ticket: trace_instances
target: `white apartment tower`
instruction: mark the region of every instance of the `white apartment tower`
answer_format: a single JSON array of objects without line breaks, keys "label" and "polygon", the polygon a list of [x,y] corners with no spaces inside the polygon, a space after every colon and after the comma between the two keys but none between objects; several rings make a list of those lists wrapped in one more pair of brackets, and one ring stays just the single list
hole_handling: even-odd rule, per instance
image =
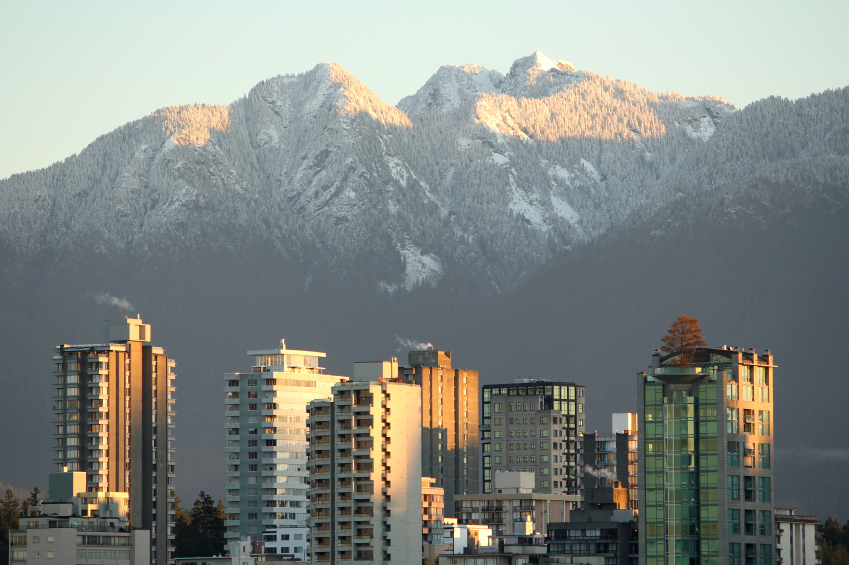
[{"label": "white apartment tower", "polygon": [[172,561],[172,539],[175,465],[173,442],[175,438],[173,417],[175,362],[167,357],[162,348],[150,345],[151,327],[140,319],[126,318],[104,321],[102,344],[56,345],[54,376],[54,462],[58,470],[86,472],[85,491],[90,492],[129,492],[129,520],[132,528],[150,530],[151,562],[161,564]]},{"label": "white apartment tower", "polygon": [[311,400],[331,398],[331,386],[346,381],[345,377],[326,375],[318,360],[327,356],[322,352],[289,350],[283,339],[276,349],[248,351],[247,355],[254,358],[251,373],[225,374],[226,416],[226,473],[226,528],[225,539],[229,542],[236,541],[246,535],[259,540],[264,530],[290,526],[305,526],[307,522],[308,480],[306,461],[306,406]]},{"label": "white apartment tower", "polygon": [[421,444],[422,407],[421,386],[399,379],[397,360],[389,362],[356,363],[353,381],[334,386],[332,401],[316,401],[310,404],[309,426],[310,516],[309,520],[311,563],[422,563],[422,499]]}]

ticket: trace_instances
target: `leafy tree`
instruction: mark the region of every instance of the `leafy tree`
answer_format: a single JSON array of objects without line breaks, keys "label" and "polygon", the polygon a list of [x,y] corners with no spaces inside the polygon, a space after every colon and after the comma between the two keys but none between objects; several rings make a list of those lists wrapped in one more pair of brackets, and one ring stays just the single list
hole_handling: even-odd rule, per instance
[{"label": "leafy tree", "polygon": [[19,527],[19,514],[20,502],[11,489],[7,488],[4,497],[0,502],[0,563],[4,564],[9,562],[9,531]]},{"label": "leafy tree", "polygon": [[201,491],[191,510],[187,511],[179,506],[181,502],[178,496],[174,504],[175,514],[175,557],[206,557],[223,554],[224,550],[225,516],[223,503],[219,501],[217,506],[211,496]]},{"label": "leafy tree", "polygon": [[664,345],[661,350],[667,353],[674,354],[678,354],[678,358],[674,361],[677,366],[682,367],[691,364],[693,350],[697,347],[702,346],[708,346],[707,342],[702,339],[701,330],[698,323],[698,319],[682,314],[673,324],[661,339]]}]

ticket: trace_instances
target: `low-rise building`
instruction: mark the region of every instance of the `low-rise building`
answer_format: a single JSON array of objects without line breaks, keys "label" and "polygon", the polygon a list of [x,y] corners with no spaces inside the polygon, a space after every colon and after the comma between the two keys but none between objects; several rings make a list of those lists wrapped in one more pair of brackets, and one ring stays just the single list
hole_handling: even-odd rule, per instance
[{"label": "low-rise building", "polygon": [[495,473],[492,493],[486,494],[457,496],[455,502],[458,524],[482,524],[491,528],[495,536],[511,535],[514,530],[514,522],[525,522],[528,516],[533,523],[536,531],[542,534],[546,531],[549,523],[569,521],[570,511],[580,502],[580,496],[571,494],[542,494],[534,490],[536,478],[533,473],[517,472]]},{"label": "low-rise building", "polygon": [[820,565],[819,553],[819,540],[817,531],[820,521],[816,516],[797,516],[795,508],[776,508],[775,512],[776,550],[776,565]]},{"label": "low-rise building", "polygon": [[[10,531],[10,562],[16,564],[37,563],[45,559],[56,565],[82,565],[107,563],[117,565],[151,565],[150,530],[130,530],[126,517],[102,517],[98,515],[79,516],[83,502],[78,496],[67,502],[42,502],[42,516],[29,516],[21,520],[19,529]],[[105,503],[105,507],[111,506],[111,513],[119,513],[119,504]]]},{"label": "low-rise building", "polygon": [[477,524],[458,524],[457,518],[445,518],[443,525],[444,532],[443,539],[445,549],[444,554],[461,554],[468,553],[477,554],[481,549],[490,545],[490,538],[492,535],[492,529],[488,526]]},{"label": "low-rise building", "polygon": [[221,555],[204,557],[191,557],[177,558],[174,565],[256,565],[252,553],[252,540],[250,536],[243,536],[240,540],[232,542],[226,545],[225,550],[225,555]]},{"label": "low-rise building", "polygon": [[637,565],[639,559],[638,536],[636,511],[629,507],[628,489],[617,482],[613,485],[584,489],[584,509],[572,511],[570,522],[552,523],[548,526],[547,544],[549,555],[571,556],[578,562],[585,563],[587,558],[594,558],[602,565]]}]

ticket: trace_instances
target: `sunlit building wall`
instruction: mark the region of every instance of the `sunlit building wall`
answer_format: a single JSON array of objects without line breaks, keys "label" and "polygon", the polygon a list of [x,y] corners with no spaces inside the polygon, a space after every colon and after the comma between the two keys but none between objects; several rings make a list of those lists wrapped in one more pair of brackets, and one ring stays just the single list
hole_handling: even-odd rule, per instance
[{"label": "sunlit building wall", "polygon": [[356,363],[352,381],[333,387],[333,401],[315,401],[309,405],[309,474],[311,482],[310,527],[311,563],[420,563],[422,559],[421,390],[420,386],[399,380],[397,360],[392,362]]}]

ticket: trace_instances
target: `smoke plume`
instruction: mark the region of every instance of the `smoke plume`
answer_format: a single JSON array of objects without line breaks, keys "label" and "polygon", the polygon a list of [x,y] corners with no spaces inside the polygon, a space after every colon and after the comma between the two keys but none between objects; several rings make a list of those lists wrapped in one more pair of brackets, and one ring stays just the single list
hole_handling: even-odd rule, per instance
[{"label": "smoke plume", "polygon": [[123,310],[132,311],[136,308],[125,298],[119,298],[106,293],[102,294],[96,294],[95,299],[98,304],[106,304],[117,307]]},{"label": "smoke plume", "polygon": [[594,476],[598,478],[606,478],[610,482],[615,482],[618,480],[618,476],[616,473],[600,467],[596,468],[590,465],[585,465],[585,472]]},{"label": "smoke plume", "polygon": [[399,343],[401,348],[405,348],[409,350],[422,351],[426,350],[431,347],[433,347],[431,343],[418,342],[413,340],[402,338],[396,335],[395,338]]}]

